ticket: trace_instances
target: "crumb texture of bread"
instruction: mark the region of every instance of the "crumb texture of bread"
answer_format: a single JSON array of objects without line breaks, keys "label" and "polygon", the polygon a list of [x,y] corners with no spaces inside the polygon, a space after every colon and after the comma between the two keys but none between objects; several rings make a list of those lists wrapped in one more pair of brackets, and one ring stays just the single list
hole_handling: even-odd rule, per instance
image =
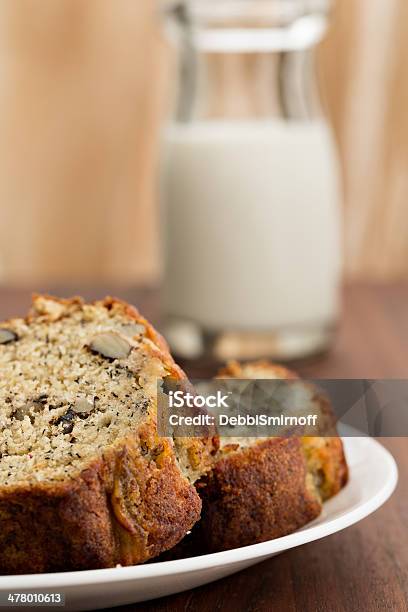
[{"label": "crumb texture of bread", "polygon": [[322,501],[326,501],[338,493],[347,483],[349,475],[348,467],[344,452],[342,440],[338,437],[331,436],[329,437],[305,436],[301,438],[302,448],[305,454],[309,472],[313,477],[318,491]]},{"label": "crumb texture of bread", "polygon": [[162,338],[138,312],[127,304],[112,298],[86,305],[80,298],[65,300],[36,295],[29,317],[0,323],[0,573],[23,573],[107,567],[140,563],[175,545],[199,518],[201,502],[192,483],[207,470],[212,460],[212,440],[174,440],[157,436],[157,382],[168,376],[183,378],[184,374],[174,363]]}]

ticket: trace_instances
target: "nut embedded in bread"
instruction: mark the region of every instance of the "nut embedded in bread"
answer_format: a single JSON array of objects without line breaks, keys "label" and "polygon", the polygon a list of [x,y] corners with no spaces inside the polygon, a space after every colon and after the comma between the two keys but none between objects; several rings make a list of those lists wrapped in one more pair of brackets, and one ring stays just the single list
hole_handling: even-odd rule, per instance
[{"label": "nut embedded in bread", "polygon": [[175,545],[199,518],[201,502],[192,483],[208,469],[213,451],[211,439],[171,440],[157,435],[157,381],[169,376],[183,378],[183,373],[174,363],[163,340],[140,314],[125,303],[109,298],[93,304],[85,304],[79,298],[66,301],[37,295],[29,317],[2,323],[0,330],[0,573],[23,573],[108,567],[140,563]]}]

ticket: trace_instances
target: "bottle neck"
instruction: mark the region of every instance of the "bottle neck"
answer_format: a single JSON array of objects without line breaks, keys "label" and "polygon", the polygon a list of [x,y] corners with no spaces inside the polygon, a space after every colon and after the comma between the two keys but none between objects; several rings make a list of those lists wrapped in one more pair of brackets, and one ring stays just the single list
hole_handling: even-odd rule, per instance
[{"label": "bottle neck", "polygon": [[[316,82],[314,55],[316,45],[322,38],[327,26],[327,17],[323,14],[300,14],[292,12],[290,20],[288,13],[258,22],[252,14],[252,20],[243,19],[241,15],[239,20],[223,17],[200,19],[192,12],[189,4],[179,3],[173,10],[172,15],[175,20],[179,61],[178,95],[176,117],[178,121],[187,122],[194,120],[231,119],[282,118],[286,120],[309,120],[321,115],[320,98]],[[282,0],[276,2],[263,0],[262,5],[282,4]],[[231,1],[232,4],[248,4],[245,0]],[[292,8],[300,4],[285,0]]]},{"label": "bottle neck", "polygon": [[314,51],[309,50],[300,52],[283,52],[272,54],[221,55],[211,56],[200,55],[195,61],[190,58],[190,71],[185,66],[179,89],[177,118],[179,121],[212,120],[220,119],[231,120],[283,119],[287,121],[309,121],[322,116],[320,96],[316,76]]},{"label": "bottle neck", "polygon": [[243,53],[292,51],[303,50],[318,44],[326,32],[328,19],[328,12],[331,5],[330,0],[177,0],[170,3],[166,14],[182,29],[187,30],[192,44],[199,51],[216,53]]}]

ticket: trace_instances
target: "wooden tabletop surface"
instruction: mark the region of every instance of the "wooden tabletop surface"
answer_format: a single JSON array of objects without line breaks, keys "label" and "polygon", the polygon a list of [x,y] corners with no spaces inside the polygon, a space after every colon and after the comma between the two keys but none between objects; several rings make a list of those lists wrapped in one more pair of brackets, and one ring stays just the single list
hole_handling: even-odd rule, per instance
[{"label": "wooden tabletop surface", "polygon": [[[408,611],[408,441],[406,437],[380,440],[394,455],[399,467],[399,484],[392,498],[378,511],[361,522],[343,531],[320,540],[291,550],[225,579],[184,593],[137,605],[131,605],[116,609],[123,611],[156,611],[160,612],[201,611],[348,612]],[[329,354],[307,362],[295,364],[302,375],[318,378],[408,378],[408,285],[370,286],[361,285],[348,287],[345,292],[343,316],[335,346]],[[152,290],[114,290],[117,295],[135,303],[145,315],[160,325],[157,293]],[[29,302],[29,291],[0,289],[0,319],[26,312]],[[195,376],[209,376],[216,370],[216,364],[182,364],[189,374]],[[82,292],[88,298],[100,297],[105,293],[97,288]],[[72,293],[51,287],[47,289],[61,295]]]}]

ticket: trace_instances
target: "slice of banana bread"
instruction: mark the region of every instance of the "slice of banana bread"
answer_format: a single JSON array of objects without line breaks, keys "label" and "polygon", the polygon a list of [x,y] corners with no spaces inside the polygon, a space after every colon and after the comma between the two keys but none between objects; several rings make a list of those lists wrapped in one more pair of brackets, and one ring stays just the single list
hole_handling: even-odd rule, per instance
[{"label": "slice of banana bread", "polygon": [[168,376],[183,379],[185,374],[174,364],[164,341],[137,311],[123,302],[110,298],[88,305],[80,299],[63,300],[36,295],[32,311],[26,319],[14,319],[0,325],[0,573],[24,573],[108,567],[140,563],[175,545],[200,517],[201,502],[193,484],[210,466],[214,449],[212,439],[181,439],[159,438],[157,432],[157,382]]},{"label": "slice of banana bread", "polygon": [[[203,502],[202,518],[193,531],[194,546],[213,552],[248,545],[289,534],[320,515],[323,501],[337,493],[346,484],[348,472],[342,444],[334,428],[329,437],[304,436],[300,437],[258,439],[254,438],[222,438],[217,462],[214,468],[196,484]],[[219,372],[218,378],[260,379],[296,379],[297,375],[284,367],[265,362],[241,365],[233,362]],[[310,399],[316,409],[329,419],[330,407],[326,398],[317,394],[310,385],[306,384]]]},{"label": "slice of banana bread", "polygon": [[[339,492],[347,482],[348,470],[341,439],[338,437],[336,428],[334,424],[332,409],[328,398],[320,393],[309,383],[305,381],[304,386],[309,396],[308,401],[315,406],[314,412],[320,413],[320,419],[323,429],[322,436],[305,436],[301,438],[302,447],[308,462],[308,470],[317,486],[320,497],[324,501],[330,498]],[[271,379],[300,379],[296,373],[282,366],[265,361],[239,365],[237,362],[230,362],[225,368],[221,369],[218,375],[219,378],[233,378],[266,380]]]}]

